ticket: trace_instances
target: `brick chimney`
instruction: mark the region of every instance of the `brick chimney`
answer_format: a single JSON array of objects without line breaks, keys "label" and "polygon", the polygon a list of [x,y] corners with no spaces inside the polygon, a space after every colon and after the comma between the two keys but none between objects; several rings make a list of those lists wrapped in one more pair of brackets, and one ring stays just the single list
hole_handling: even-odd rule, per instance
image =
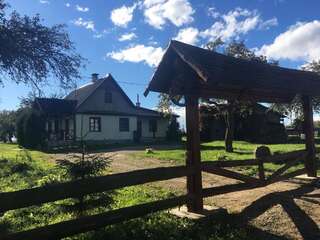
[{"label": "brick chimney", "polygon": [[99,75],[98,73],[94,73],[90,76],[92,76],[92,82],[94,82],[98,81]]}]

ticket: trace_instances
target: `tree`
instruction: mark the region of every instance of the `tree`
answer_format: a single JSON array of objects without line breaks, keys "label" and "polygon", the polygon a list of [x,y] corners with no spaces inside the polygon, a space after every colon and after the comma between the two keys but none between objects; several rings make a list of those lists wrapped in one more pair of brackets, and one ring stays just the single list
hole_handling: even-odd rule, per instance
[{"label": "tree", "polygon": [[17,134],[18,144],[24,147],[29,148],[35,148],[44,147],[45,131],[45,123],[44,118],[41,114],[41,113],[35,110],[30,108],[23,109],[25,110],[20,111],[17,120]]},{"label": "tree", "polygon": [[[85,146],[83,143],[81,155],[75,154],[68,156],[68,159],[57,160],[58,167],[64,170],[64,177],[72,181],[82,179],[86,179],[94,177],[103,175],[103,174],[107,167],[109,167],[111,162],[111,156],[105,156],[102,154],[87,154]],[[106,192],[88,195],[82,195],[73,200],[71,204],[63,204],[62,206],[64,210],[73,214],[77,217],[83,216],[87,212],[92,209],[100,206],[109,207],[113,201],[112,197],[113,191],[108,191],[110,192]]]},{"label": "tree", "polygon": [[9,141],[10,142],[12,141],[12,137],[15,135],[16,127],[16,111],[12,111],[2,110],[4,111],[0,111],[0,139],[5,142]]},{"label": "tree", "polygon": [[[300,94],[294,97],[294,98],[290,103],[286,104],[279,104],[281,103],[272,104],[271,107],[275,110],[282,113],[283,114],[288,116],[288,115],[292,116],[296,119],[298,119],[298,122],[302,122],[304,120],[303,117],[303,108]],[[302,70],[314,72],[320,74],[320,60],[316,61],[314,61],[307,63],[302,66]],[[313,111],[316,113],[320,113],[320,97],[312,97],[312,101]]]},{"label": "tree", "polygon": [[[43,25],[39,15],[31,17],[27,16],[22,16],[15,11],[9,15],[5,14],[8,7],[4,0],[0,0],[0,74],[5,77],[17,83],[21,83],[30,84],[36,87],[40,93],[39,84],[44,83],[49,76],[54,76],[59,80],[61,87],[70,87],[75,79],[79,78],[79,69],[83,64],[84,59],[78,54],[75,51],[74,45],[69,38],[64,25],[56,25],[49,27]],[[1,79],[0,83],[3,83]]]},{"label": "tree", "polygon": [[[234,116],[236,112],[240,114],[250,112],[250,108],[253,106],[251,102],[244,101],[230,100],[224,100],[214,99],[203,99],[203,101],[209,103],[212,107],[216,108],[217,112],[224,118],[226,127],[225,134],[225,150],[228,152],[233,152],[234,126]],[[209,50],[216,51],[218,47],[224,47],[222,50],[225,55],[243,59],[247,60],[254,61],[276,65],[279,64],[275,61],[268,62],[266,56],[257,56],[254,51],[247,48],[243,41],[233,41],[227,45],[219,38],[214,41],[207,44],[206,46]]]},{"label": "tree", "polygon": [[171,100],[169,95],[164,93],[160,93],[158,97],[159,99],[157,107],[157,110],[161,112],[166,115],[171,115],[172,113],[172,108],[173,104]]}]

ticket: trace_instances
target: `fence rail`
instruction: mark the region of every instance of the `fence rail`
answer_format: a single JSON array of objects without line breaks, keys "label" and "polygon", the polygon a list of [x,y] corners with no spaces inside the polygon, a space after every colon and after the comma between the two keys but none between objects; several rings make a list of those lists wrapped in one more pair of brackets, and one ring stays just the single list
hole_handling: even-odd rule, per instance
[{"label": "fence rail", "polygon": [[183,166],[176,167],[165,167],[139,170],[128,172],[80,180],[41,187],[11,192],[0,193],[0,212],[21,208],[53,201],[76,197],[84,195],[116,189],[124,187],[142,184],[150,182],[166,180],[185,176],[190,174],[194,171]]},{"label": "fence rail", "polygon": [[80,233],[98,229],[105,226],[117,223],[134,218],[140,217],[150,213],[152,213],[185,204],[187,200],[187,196],[182,196],[174,198],[151,202],[151,203],[142,204],[123,208],[103,213],[58,223],[26,231],[20,232],[5,236],[0,239],[5,240],[35,240],[54,239],[58,239]]},{"label": "fence rail", "polygon": [[[76,197],[94,193],[117,189],[130,186],[188,176],[194,173],[194,169],[188,168],[184,166],[178,166],[174,167],[166,167],[149,169],[145,169],[93,178],[51,185],[12,192],[0,193],[0,212],[21,208],[53,201]],[[286,173],[288,169],[296,165],[301,161],[306,159],[306,151],[301,150],[260,159],[236,160],[202,162],[200,170],[210,173],[242,181],[243,183],[234,184],[202,189],[201,196],[205,197],[239,191],[262,187],[275,182],[284,180],[307,172],[305,168]],[[133,206],[110,211],[108,212],[67,221],[4,236],[0,236],[0,240],[34,240],[57,239],[88,231],[97,229],[105,226],[134,218],[143,216],[147,214],[185,204],[194,197],[191,195],[172,198]],[[259,172],[260,179],[244,175],[224,168],[243,166],[260,166],[258,170],[264,172],[263,163],[278,163],[285,164],[276,171],[267,179],[262,179]]]}]

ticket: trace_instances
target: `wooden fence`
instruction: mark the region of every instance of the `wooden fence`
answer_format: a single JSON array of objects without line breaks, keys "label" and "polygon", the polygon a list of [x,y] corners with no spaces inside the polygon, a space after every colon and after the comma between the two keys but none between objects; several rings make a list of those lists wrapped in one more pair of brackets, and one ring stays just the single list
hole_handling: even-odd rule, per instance
[{"label": "wooden fence", "polygon": [[[93,178],[29,189],[12,192],[0,193],[0,212],[31,206],[68,198],[72,198],[89,194],[107,191],[156,181],[160,181],[189,176],[194,173],[194,169],[188,168],[184,166],[177,166],[139,170]],[[202,162],[201,167],[202,171],[241,181],[241,183],[203,189],[201,192],[202,197],[206,197],[265,186],[272,183],[290,178],[307,172],[304,168],[287,173],[290,168],[306,160],[306,151],[302,150],[283,154],[276,155],[262,159],[257,159],[226,161],[210,161]],[[104,213],[83,217],[17,233],[13,233],[5,236],[0,236],[1,240],[31,240],[58,239],[80,233],[100,228],[108,225],[117,223],[158,211],[168,209],[185,204],[192,196],[184,195],[176,197],[114,210]],[[226,168],[242,166],[258,166],[259,172],[259,178],[244,175]],[[283,165],[266,179],[263,165],[265,163],[279,163]]]}]

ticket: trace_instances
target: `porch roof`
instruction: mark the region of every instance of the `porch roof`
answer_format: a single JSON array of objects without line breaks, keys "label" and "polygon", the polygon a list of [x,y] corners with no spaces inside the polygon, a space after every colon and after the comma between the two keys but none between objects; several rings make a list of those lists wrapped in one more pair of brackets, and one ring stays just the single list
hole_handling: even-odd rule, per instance
[{"label": "porch roof", "polygon": [[57,116],[66,115],[74,113],[77,103],[77,101],[73,100],[69,100],[53,98],[36,98],[34,103],[36,108],[43,112],[44,114],[52,116]]}]

